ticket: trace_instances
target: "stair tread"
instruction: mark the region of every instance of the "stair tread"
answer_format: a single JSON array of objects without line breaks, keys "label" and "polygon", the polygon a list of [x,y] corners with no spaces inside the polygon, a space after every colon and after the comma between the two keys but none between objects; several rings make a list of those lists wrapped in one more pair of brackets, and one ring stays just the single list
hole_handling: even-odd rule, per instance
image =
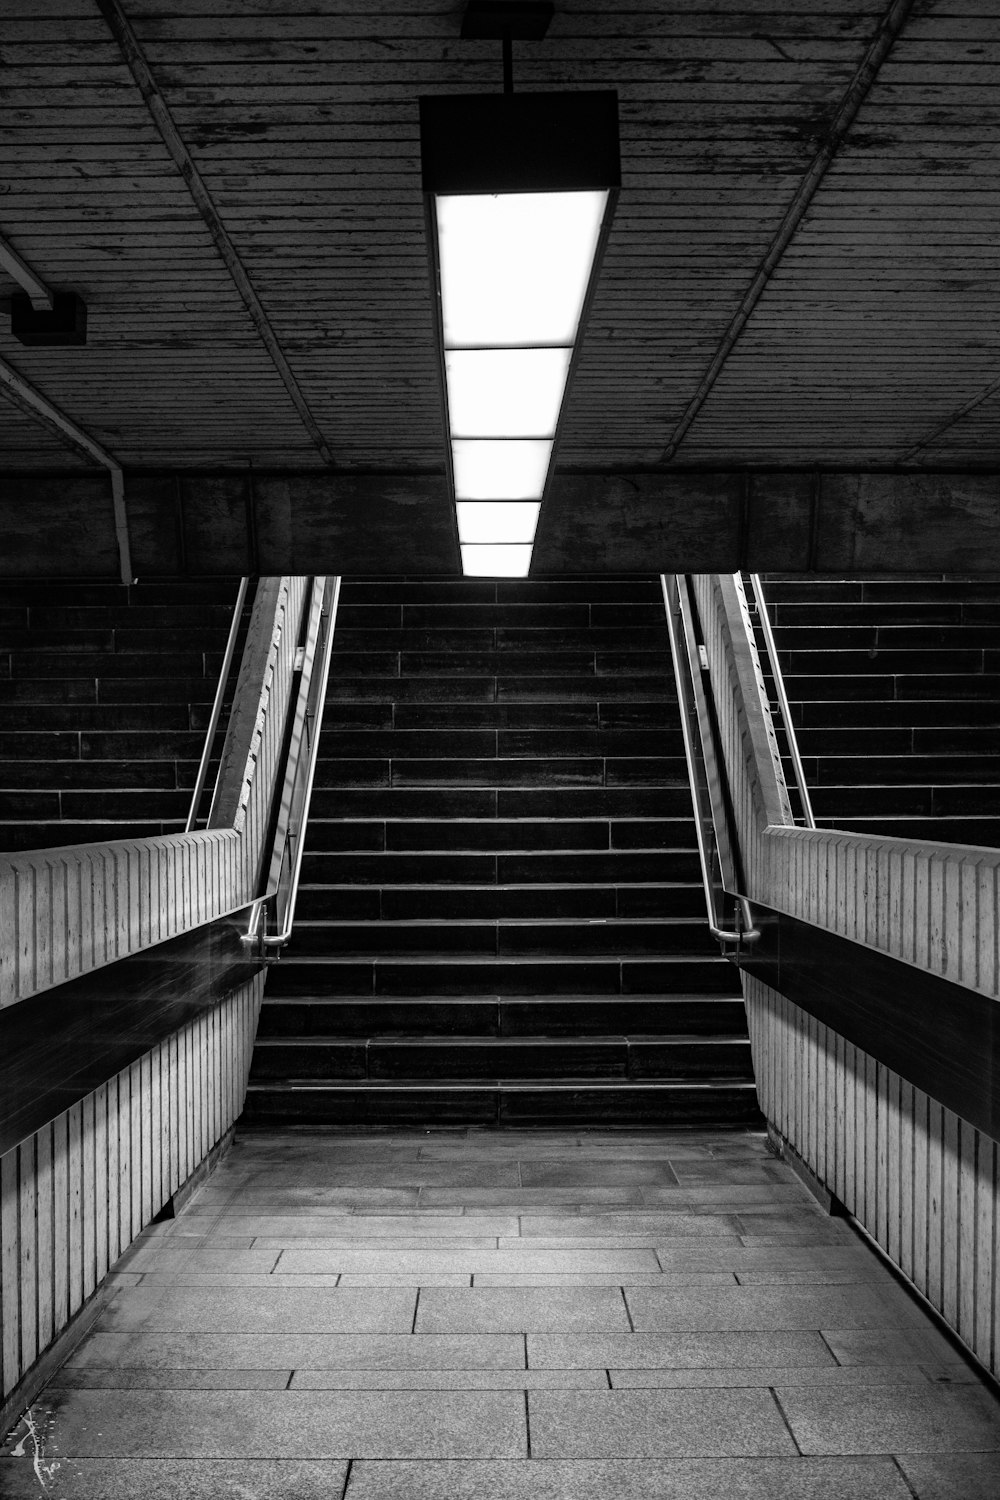
[{"label": "stair tread", "polygon": [[651,1043],[658,1047],[728,1047],[748,1045],[748,1038],[737,1035],[702,1037],[696,1032],[692,1035],[661,1037],[654,1031],[637,1035],[632,1032],[609,1032],[591,1037],[549,1037],[542,1035],[527,1037],[426,1037],[398,1032],[390,1037],[340,1037],[332,1034],[321,1037],[258,1037],[258,1047],[332,1047],[341,1046],[418,1047],[549,1047],[599,1047],[603,1045],[621,1047],[622,1043],[638,1044]]},{"label": "stair tread", "polygon": [[423,1092],[498,1089],[524,1089],[560,1092],[587,1090],[636,1092],[647,1091],[677,1092],[684,1089],[707,1093],[720,1088],[755,1093],[754,1081],[725,1078],[716,1079],[666,1080],[605,1079],[563,1076],[557,1079],[509,1078],[498,1080],[471,1079],[371,1080],[302,1080],[250,1081],[249,1091],[260,1092],[279,1086],[298,1092],[340,1093],[347,1092]]}]

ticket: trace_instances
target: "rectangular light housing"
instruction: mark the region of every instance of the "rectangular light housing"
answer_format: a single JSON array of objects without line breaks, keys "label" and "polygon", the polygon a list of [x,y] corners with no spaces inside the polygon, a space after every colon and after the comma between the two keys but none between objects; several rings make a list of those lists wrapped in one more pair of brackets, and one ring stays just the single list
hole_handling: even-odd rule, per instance
[{"label": "rectangular light housing", "polygon": [[620,182],[617,95],[607,92],[438,96],[420,100],[423,181],[439,299],[439,332],[443,354],[450,454],[464,571],[479,576],[525,576],[574,352],[598,254]]}]

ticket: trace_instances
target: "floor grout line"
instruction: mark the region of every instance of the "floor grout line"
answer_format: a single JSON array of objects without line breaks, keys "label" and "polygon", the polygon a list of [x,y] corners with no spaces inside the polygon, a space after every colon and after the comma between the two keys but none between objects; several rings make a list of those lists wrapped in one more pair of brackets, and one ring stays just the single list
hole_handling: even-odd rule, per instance
[{"label": "floor grout line", "polygon": [[783,1406],[776,1389],[773,1387],[768,1387],[769,1392],[773,1399],[777,1407],[786,1428],[799,1456],[803,1456],[803,1450],[799,1444]]}]

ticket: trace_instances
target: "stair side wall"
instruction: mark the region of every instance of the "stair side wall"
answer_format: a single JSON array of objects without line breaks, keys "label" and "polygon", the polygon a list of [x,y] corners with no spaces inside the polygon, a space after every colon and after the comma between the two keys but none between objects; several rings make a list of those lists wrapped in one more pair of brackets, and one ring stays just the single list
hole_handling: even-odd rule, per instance
[{"label": "stair side wall", "polygon": [[768,1120],[826,1189],[847,1208],[900,1271],[933,1306],[965,1346],[996,1377],[1000,1372],[1000,1293],[997,1270],[1000,1259],[1000,1206],[998,1200],[1000,1145],[761,981],[742,975],[759,1099]]},{"label": "stair side wall", "polygon": [[242,1109],[265,976],[261,970],[219,1004],[159,1042],[154,1048],[0,1158],[0,1433],[14,1421],[86,1331],[107,1301],[108,1275],[168,1201],[179,1193],[232,1128]]}]

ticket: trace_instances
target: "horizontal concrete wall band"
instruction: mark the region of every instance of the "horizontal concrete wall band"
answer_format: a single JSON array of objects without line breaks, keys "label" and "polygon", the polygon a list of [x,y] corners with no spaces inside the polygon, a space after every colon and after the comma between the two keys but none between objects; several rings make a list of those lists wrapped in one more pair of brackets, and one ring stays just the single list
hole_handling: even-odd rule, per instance
[{"label": "horizontal concrete wall band", "polygon": [[[761,1109],[824,1186],[841,1200],[982,1362],[996,1374],[998,1345],[997,1146],[994,1140],[755,976],[742,972]],[[756,652],[746,630],[745,605],[735,579],[721,575],[696,579],[696,591],[717,706],[723,750],[751,900],[994,999],[1000,990],[998,971],[1000,852],[793,826]]]},{"label": "horizontal concrete wall band", "polygon": [[247,906],[256,892],[293,677],[294,652],[306,585],[304,577],[264,579],[257,596],[237,689],[236,702],[222,752],[223,774],[211,828],[201,832],[32,851],[0,857],[0,1009]]},{"label": "horizontal concrete wall band", "polygon": [[22,1406],[33,1398],[32,1371],[44,1355],[140,1233],[190,1177],[238,1118],[243,1105],[264,979],[260,971],[217,1006],[175,1032],[0,1158],[0,1401]]},{"label": "horizontal concrete wall band", "polygon": [[742,975],[756,1079],[762,1109],[775,1129],[790,1143],[822,1185],[848,1208],[901,1272],[924,1295],[971,1352],[995,1376],[1000,1375],[1000,1300],[997,1296],[1000,1146],[991,1138],[759,980]]},{"label": "horizontal concrete wall band", "polygon": [[[540,517],[532,566],[540,573],[731,571],[739,569],[860,574],[873,571],[1000,573],[1000,475],[995,471],[928,471],[916,465],[906,471],[597,470],[555,474]],[[287,574],[315,569],[342,574],[458,574],[451,507],[443,474],[349,474],[307,470],[254,471],[131,470],[127,474],[126,501],[133,573],[137,576]],[[77,471],[53,473],[9,471],[0,476],[0,533],[5,539],[1,575],[118,577],[118,550],[104,476]]]}]

